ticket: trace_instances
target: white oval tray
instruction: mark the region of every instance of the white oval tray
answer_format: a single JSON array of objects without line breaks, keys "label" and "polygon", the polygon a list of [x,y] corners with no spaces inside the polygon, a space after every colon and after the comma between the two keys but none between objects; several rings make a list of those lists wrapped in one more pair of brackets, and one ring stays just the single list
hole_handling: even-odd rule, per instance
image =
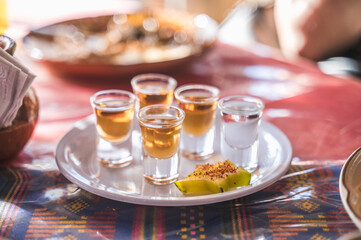
[{"label": "white oval tray", "polygon": [[[216,194],[192,196],[184,195],[178,190],[174,184],[163,186],[155,186],[148,183],[144,180],[142,175],[143,171],[140,159],[140,146],[141,141],[139,131],[134,130],[132,135],[133,141],[133,156],[135,160],[132,164],[127,167],[121,168],[107,168],[100,164],[96,158],[96,132],[93,117],[88,117],[76,123],[74,127],[63,137],[57,146],[56,153],[56,159],[60,172],[69,180],[83,189],[100,196],[119,201],[137,204],[160,206],[185,206],[215,203],[233,199],[248,195],[254,193],[263,189],[280,179],[287,171],[291,162],[292,152],[292,148],[288,139],[283,132],[273,125],[264,121],[261,123],[259,139],[260,148],[259,161],[259,168],[256,172],[252,173],[251,184],[245,187],[240,187],[230,191]],[[193,171],[196,164],[201,164],[205,162],[194,161],[182,158],[180,166],[180,178],[184,177]],[[219,155],[216,155],[206,162],[213,162],[221,160]],[[217,132],[216,136],[220,136]]]}]

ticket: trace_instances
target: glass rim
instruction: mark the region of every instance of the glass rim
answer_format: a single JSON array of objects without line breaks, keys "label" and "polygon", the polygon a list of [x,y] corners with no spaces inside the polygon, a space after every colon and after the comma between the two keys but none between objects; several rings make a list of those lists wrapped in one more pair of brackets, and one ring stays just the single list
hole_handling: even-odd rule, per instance
[{"label": "glass rim", "polygon": [[152,81],[159,80],[163,82],[167,82],[167,89],[172,90],[174,90],[177,84],[177,81],[172,77],[168,75],[157,73],[143,73],[145,74],[141,74],[134,76],[131,80],[131,85],[133,89],[133,90],[138,91],[142,89],[140,88],[139,88],[137,84],[141,81]]},{"label": "glass rim", "polygon": [[[90,101],[93,107],[102,110],[113,110],[118,109],[124,107],[129,107],[134,106],[136,101],[136,97],[132,92],[124,90],[113,89],[109,89],[107,90],[102,90],[95,93],[90,97]],[[127,96],[129,97],[129,101],[124,102],[124,104],[120,104],[115,106],[101,106],[101,101],[96,99],[98,97],[102,95],[109,95],[109,97],[114,96]]]},{"label": "glass rim", "polygon": [[146,111],[153,108],[159,108],[161,107],[176,110],[181,115],[177,116],[176,115],[176,119],[163,124],[157,124],[157,125],[164,126],[174,126],[178,125],[184,121],[185,115],[184,111],[178,107],[172,105],[160,104],[155,104],[153,105],[149,105],[140,109],[136,115],[138,120],[140,123],[149,127],[151,126],[155,126],[156,124],[146,123],[141,115]]},{"label": "glass rim", "polygon": [[[219,100],[217,105],[218,105],[219,110],[222,112],[225,108],[224,103],[229,102],[241,100],[241,101],[249,103],[253,103],[257,104],[258,108],[255,110],[249,112],[253,113],[262,112],[265,106],[264,102],[259,98],[251,96],[243,95],[233,95],[231,96],[225,97]],[[227,114],[228,113],[233,114],[248,112],[249,111],[242,110],[226,109]]]},{"label": "glass rim", "polygon": [[[188,85],[183,85],[177,88],[174,93],[174,97],[178,100],[182,102],[189,103],[212,103],[218,100],[220,95],[220,91],[217,87],[209,85],[201,84],[186,84]],[[181,94],[181,92],[189,90],[195,90],[197,89],[210,91],[209,92],[213,95],[209,97],[208,98],[197,101],[198,100],[193,100],[185,99]]]}]

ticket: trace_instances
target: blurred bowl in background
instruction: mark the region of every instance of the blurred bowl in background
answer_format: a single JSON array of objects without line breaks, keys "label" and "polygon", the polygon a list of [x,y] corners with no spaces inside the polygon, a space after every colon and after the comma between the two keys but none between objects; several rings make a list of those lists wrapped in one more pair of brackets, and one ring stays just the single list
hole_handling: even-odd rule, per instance
[{"label": "blurred bowl in background", "polygon": [[[29,140],[36,125],[38,119],[39,105],[37,97],[33,88],[30,88],[26,94],[23,100],[23,104],[18,111],[17,115],[11,126],[6,128],[0,129],[0,161],[8,160],[16,156],[24,147]],[[4,35],[0,35],[0,47],[12,55],[15,52],[16,44],[14,40]]]},{"label": "blurred bowl in background", "polygon": [[361,170],[361,147],[351,154],[351,155],[345,163],[341,171],[339,182],[341,200],[349,216],[359,229],[361,232]]}]

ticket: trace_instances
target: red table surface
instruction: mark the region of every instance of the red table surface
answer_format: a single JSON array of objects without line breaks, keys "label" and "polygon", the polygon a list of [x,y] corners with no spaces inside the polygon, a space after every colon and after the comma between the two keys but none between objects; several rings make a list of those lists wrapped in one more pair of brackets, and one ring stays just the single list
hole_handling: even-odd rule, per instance
[{"label": "red table surface", "polygon": [[[259,56],[238,48],[220,43],[204,56],[174,72],[166,72],[178,80],[178,86],[189,83],[202,83],[216,86],[220,88],[222,97],[231,95],[242,94],[256,96],[262,98],[265,103],[265,108],[263,118],[280,128],[287,136],[292,144],[294,160],[311,160],[315,161],[332,160],[345,160],[361,143],[361,83],[356,79],[339,78],[323,74],[314,66],[308,62],[290,63],[268,57]],[[74,122],[92,113],[88,98],[97,90],[113,88],[131,90],[130,82],[131,76],[108,79],[82,79],[66,78],[54,75],[40,65],[28,62],[37,76],[33,85],[40,101],[40,118],[32,138],[24,150],[11,164],[31,161],[41,151],[41,147],[55,150],[56,144],[71,127]]]},{"label": "red table surface", "polygon": [[0,236],[13,239],[47,239],[51,238],[88,239],[239,239],[336,239],[357,229],[349,218],[340,200],[338,185],[339,174],[344,160],[360,145],[361,113],[359,109],[361,98],[361,84],[355,79],[343,79],[325,75],[309,62],[288,63],[268,57],[259,56],[238,48],[219,43],[209,53],[177,71],[168,73],[177,79],[179,85],[190,83],[206,83],[220,88],[222,97],[235,94],[246,94],[261,97],[265,102],[264,119],[279,127],[289,138],[293,148],[292,165],[283,178],[262,191],[230,201],[213,204],[190,207],[152,207],[113,201],[95,195],[80,189],[62,176],[56,166],[54,155],[57,143],[76,121],[92,113],[88,98],[99,89],[115,88],[131,90],[130,77],[110,79],[69,79],[53,75],[41,66],[28,61],[19,51],[19,55],[38,76],[33,84],[40,102],[40,118],[33,136],[21,154],[2,165],[15,167],[0,168],[0,199],[3,203],[0,207]]}]

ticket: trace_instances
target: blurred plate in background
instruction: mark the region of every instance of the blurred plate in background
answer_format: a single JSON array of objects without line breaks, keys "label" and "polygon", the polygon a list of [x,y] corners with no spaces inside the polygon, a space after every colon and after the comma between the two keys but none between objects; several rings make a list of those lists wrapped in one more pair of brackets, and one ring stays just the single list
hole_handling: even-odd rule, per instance
[{"label": "blurred plate in background", "polygon": [[30,31],[23,39],[23,46],[30,57],[46,66],[52,71],[61,75],[82,76],[114,76],[158,71],[179,66],[199,56],[212,46],[217,37],[218,24],[205,14],[195,15],[173,10],[153,9],[130,14],[121,14],[75,19],[54,24]]}]

